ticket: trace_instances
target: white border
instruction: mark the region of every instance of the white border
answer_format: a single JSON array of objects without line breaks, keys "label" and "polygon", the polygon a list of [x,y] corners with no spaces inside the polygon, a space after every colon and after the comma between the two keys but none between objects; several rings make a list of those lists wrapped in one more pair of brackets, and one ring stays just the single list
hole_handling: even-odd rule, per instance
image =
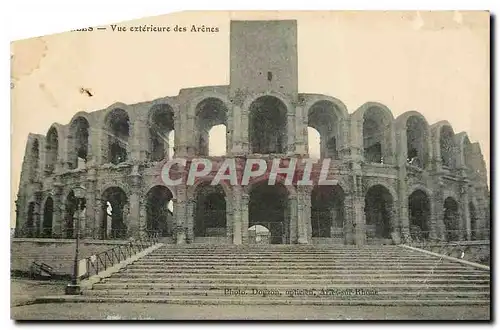
[{"label": "white border", "polygon": [[[180,10],[295,10],[398,10],[489,10],[498,14],[499,0],[458,0],[452,1],[422,0],[418,1],[356,0],[329,3],[325,1],[311,0],[298,2],[284,1],[255,0],[242,2],[187,0],[178,1],[126,0],[115,1],[89,0],[67,0],[63,1],[49,0],[21,0],[1,1],[0,17],[1,55],[2,60],[0,69],[2,80],[2,108],[0,122],[4,126],[1,133],[0,143],[4,150],[10,150],[10,100],[9,96],[10,82],[8,78],[10,69],[9,58],[9,43],[15,40],[49,34],[92,25],[99,25],[151,16],[161,15]],[[10,328],[15,326],[10,319],[10,299],[6,293],[10,290],[8,273],[10,262],[8,255],[10,219],[9,212],[11,206],[9,185],[4,183],[10,182],[10,152],[9,159],[2,162],[2,176],[0,180],[3,184],[1,206],[5,224],[2,232],[5,236],[1,241],[3,251],[1,263],[4,267],[0,281],[3,287],[2,312],[2,325]],[[358,327],[377,326],[374,324],[357,324]],[[495,126],[500,127],[497,116]],[[92,328],[105,326],[92,324]],[[42,325],[48,328],[55,325]],[[426,327],[438,326],[425,324]],[[280,326],[290,326],[290,324],[283,324]],[[497,86],[493,92],[498,92]],[[265,326],[259,323],[259,327]]]}]

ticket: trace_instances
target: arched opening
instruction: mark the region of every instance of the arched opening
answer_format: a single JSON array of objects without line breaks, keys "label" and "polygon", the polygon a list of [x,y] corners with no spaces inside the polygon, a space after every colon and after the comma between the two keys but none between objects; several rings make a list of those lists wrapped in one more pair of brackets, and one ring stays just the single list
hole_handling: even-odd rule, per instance
[{"label": "arched opening", "polygon": [[169,210],[173,196],[172,192],[166,186],[155,186],[149,190],[146,196],[146,229],[149,235],[158,233],[160,237],[168,237],[172,235],[174,225],[173,208]]},{"label": "arched opening", "polygon": [[148,123],[149,139],[149,160],[154,162],[161,161],[164,159],[171,159],[174,153],[170,151],[173,149],[173,141],[171,141],[170,134],[174,132],[174,111],[169,105],[161,104],[162,105],[157,105],[152,108]]},{"label": "arched opening", "polygon": [[442,163],[443,167],[455,168],[455,151],[454,132],[450,126],[445,125],[441,127],[440,134],[440,150]]},{"label": "arched opening", "polygon": [[329,186],[321,185],[323,186],[317,186],[313,189],[311,197],[311,215],[312,237],[344,238],[343,230],[344,222],[344,201],[345,197],[343,189],[339,185]]},{"label": "arched opening", "polygon": [[227,232],[226,228],[227,224],[226,215],[226,197],[223,188],[219,185],[213,186],[207,183],[204,183],[197,187],[196,194],[194,234],[195,237],[209,237],[226,238]]},{"label": "arched opening", "polygon": [[408,204],[409,211],[410,233],[413,240],[421,240],[429,238],[430,225],[430,203],[429,198],[426,193],[421,190],[415,190],[409,197],[409,206]]},{"label": "arched opening", "polygon": [[465,135],[463,142],[463,150],[464,164],[466,168],[473,171],[475,170],[474,165],[474,158],[473,147],[468,137],[466,136]]},{"label": "arched opening", "polygon": [[335,105],[328,101],[317,101],[308,111],[308,126],[315,129],[320,134],[320,157],[322,158],[339,159],[338,146],[338,141],[340,129],[339,120]]},{"label": "arched opening", "polygon": [[454,198],[448,196],[444,203],[444,216],[445,236],[448,241],[460,240],[459,225],[459,208],[458,204]]},{"label": "arched opening", "polygon": [[406,126],[407,148],[407,160],[408,164],[422,168],[424,168],[427,166],[429,158],[428,151],[428,138],[427,124],[424,119],[418,116],[411,116],[407,119]]},{"label": "arched opening", "polygon": [[33,181],[36,177],[39,165],[40,152],[39,147],[39,142],[36,138],[33,142],[31,149],[31,158],[30,156],[31,162],[31,178]]},{"label": "arched opening", "polygon": [[209,146],[208,144],[209,152],[209,156],[224,156],[226,153],[226,133],[227,129],[225,124],[219,124],[221,125],[216,125],[211,128],[208,133],[209,137]]},{"label": "arched opening", "polygon": [[46,171],[49,175],[54,172],[56,164],[58,160],[58,151],[59,139],[57,131],[55,127],[51,127],[46,137]]},{"label": "arched opening", "polygon": [[265,182],[255,184],[250,193],[249,206],[249,227],[256,225],[260,225],[269,229],[271,234],[270,244],[290,244],[289,216],[288,193],[286,187],[281,184],[269,185]]},{"label": "arched opening", "polygon": [[35,202],[30,202],[28,205],[27,219],[26,224],[27,234],[26,236],[30,238],[32,237],[36,237],[35,220]]},{"label": "arched opening", "polygon": [[366,162],[373,163],[387,163],[389,154],[391,153],[389,140],[390,136],[390,119],[384,111],[378,107],[370,107],[364,112],[363,119],[363,138],[364,158]]},{"label": "arched opening", "polygon": [[[217,98],[210,97],[200,102],[196,107],[196,119],[197,127],[195,134],[197,134],[197,155],[204,156],[209,156],[210,145],[214,143],[220,145],[222,140],[226,145],[226,134],[227,116],[228,110],[223,101]],[[210,136],[210,132],[213,126],[224,125],[224,133],[222,134],[220,128],[215,132],[218,132],[216,136]],[[226,149],[224,146],[224,150],[219,150],[219,153],[226,154]]]},{"label": "arched opening", "polygon": [[52,197],[48,197],[45,202],[43,214],[42,235],[44,237],[50,237],[52,236],[53,214],[54,208],[53,201]]},{"label": "arched opening", "polygon": [[260,225],[254,225],[248,228],[248,235],[249,243],[252,244],[270,244],[271,242],[271,233],[269,229],[264,226]]},{"label": "arched opening", "polygon": [[320,147],[321,141],[320,134],[315,128],[309,127],[308,128],[308,150],[309,158],[314,159],[320,159],[321,157],[321,145]]},{"label": "arched opening", "polygon": [[82,211],[85,209],[85,199],[78,200],[75,196],[74,192],[70,191],[66,199],[65,206],[65,217],[64,221],[65,227],[65,232],[64,234],[65,238],[74,238],[76,234],[77,217],[81,216]]},{"label": "arched opening", "polygon": [[281,153],[286,153],[287,147],[287,109],[284,103],[276,97],[268,96],[262,96],[253,102],[249,109],[249,139],[251,152],[260,154]]},{"label": "arched opening", "polygon": [[126,218],[128,215],[128,199],[126,194],[120,187],[110,187],[103,192],[101,199],[102,216],[100,230],[101,239],[122,239],[126,238],[127,234]]},{"label": "arched opening", "polygon": [[89,124],[87,120],[83,117],[78,117],[70,124],[70,133],[68,137],[68,143],[69,147],[68,154],[68,164],[70,169],[84,168],[86,163],[88,159],[89,133]]},{"label": "arched opening", "polygon": [[126,111],[118,108],[111,111],[106,118],[105,132],[108,138],[107,144],[105,143],[103,147],[106,149],[103,153],[105,162],[109,162],[115,165],[127,161],[128,144],[128,140],[130,136],[130,120]]},{"label": "arched opening", "polygon": [[381,185],[376,185],[369,188],[365,197],[365,207],[366,227],[367,239],[391,239],[392,226],[393,208],[393,198],[389,190],[385,187]]},{"label": "arched opening", "polygon": [[475,240],[480,239],[482,238],[482,234],[481,229],[483,228],[478,228],[477,214],[476,209],[473,203],[469,201],[469,210],[470,220],[471,236],[471,240]]}]

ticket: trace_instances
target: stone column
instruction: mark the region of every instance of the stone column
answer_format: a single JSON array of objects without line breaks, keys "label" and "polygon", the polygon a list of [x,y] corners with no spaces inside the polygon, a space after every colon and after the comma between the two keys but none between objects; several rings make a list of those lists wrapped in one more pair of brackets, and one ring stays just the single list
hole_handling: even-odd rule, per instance
[{"label": "stone column", "polygon": [[132,130],[133,134],[130,137],[131,142],[129,145],[130,150],[129,151],[129,161],[141,161],[146,160],[146,156],[148,149],[149,144],[148,137],[148,128],[145,122],[139,119],[141,118],[136,118],[133,124]]},{"label": "stone column", "polygon": [[241,127],[240,139],[241,149],[244,154],[247,154],[252,152],[249,139],[249,116],[248,109],[242,109],[241,112],[241,124],[240,129]]},{"label": "stone column", "polygon": [[194,230],[194,226],[195,208],[196,202],[195,200],[190,198],[187,202],[186,209],[186,224],[187,232],[186,237],[188,241],[189,242],[194,243],[195,237]]},{"label": "stone column", "polygon": [[362,176],[354,174],[354,178],[355,190],[354,189],[353,207],[354,219],[353,223],[354,231],[354,240],[356,245],[364,245],[366,242],[366,236],[365,223],[366,223],[364,210],[365,206],[365,201],[363,188],[362,183]]},{"label": "stone column", "polygon": [[232,244],[234,239],[234,226],[233,215],[234,217],[233,210],[233,205],[231,196],[225,196],[226,212],[226,234],[227,242],[228,244]]},{"label": "stone column", "polygon": [[183,132],[186,144],[187,156],[189,157],[193,157],[196,155],[197,151],[197,145],[198,141],[195,140],[198,136],[196,128],[196,118],[194,114],[188,113],[186,116],[186,124],[187,130]]},{"label": "stone column", "polygon": [[397,132],[397,142],[398,140],[397,149],[398,153],[397,164],[399,165],[398,174],[398,184],[399,216],[399,221],[395,222],[396,227],[400,227],[402,237],[406,237],[410,235],[410,230],[409,211],[408,206],[409,204],[408,187],[406,164],[407,153],[406,150],[407,139],[405,131]]},{"label": "stone column", "polygon": [[431,221],[432,225],[431,228],[434,228],[435,233],[435,237],[442,240],[446,240],[446,228],[444,222],[444,197],[442,192],[444,187],[444,184],[442,180],[438,178],[436,187],[433,197],[433,209],[431,215]]},{"label": "stone column", "polygon": [[96,201],[97,187],[97,174],[95,168],[91,168],[88,170],[87,181],[86,210],[85,225],[86,231],[85,229],[84,237],[91,238],[95,238],[98,228],[98,222],[96,218],[96,207],[97,199]]},{"label": "stone column", "polygon": [[355,225],[354,227],[355,220],[354,205],[354,201],[355,197],[351,194],[346,194],[344,202],[345,213],[344,226],[344,238],[345,244],[351,245],[355,244]]},{"label": "stone column", "polygon": [[63,230],[64,208],[62,197],[63,189],[63,184],[56,179],[53,185],[54,187],[54,194],[53,198],[54,206],[53,214],[52,233],[52,237],[57,238],[61,238],[63,234]]},{"label": "stone column", "polygon": [[242,240],[242,244],[249,244],[248,239],[249,217],[249,196],[248,194],[243,192],[241,196],[241,218]]},{"label": "stone column", "polygon": [[295,153],[296,141],[296,129],[295,124],[296,122],[295,117],[296,117],[295,113],[295,109],[288,109],[287,116],[287,155],[292,157]]},{"label": "stone column", "polygon": [[139,228],[140,230],[140,219],[141,195],[142,177],[139,171],[138,165],[134,165],[130,174],[129,175],[129,181],[131,190],[131,194],[129,197],[129,213],[126,225],[128,229],[128,237],[139,237],[140,235]]},{"label": "stone column", "polygon": [[229,130],[232,136],[231,145],[228,145],[228,149],[231,150],[232,155],[239,155],[243,154],[242,143],[242,134],[244,133],[242,129],[241,114],[241,107],[237,105],[233,105],[232,110],[232,126]]},{"label": "stone column", "polygon": [[232,206],[233,214],[233,219],[232,217],[233,223],[233,244],[238,245],[242,245],[242,236],[243,232],[242,219],[243,218],[242,211],[242,192],[240,186],[236,186],[232,193],[234,194],[233,201],[233,208]]},{"label": "stone column", "polygon": [[175,239],[177,244],[186,244],[186,205],[187,201],[186,190],[186,186],[181,185],[177,187],[177,191],[176,197],[173,201],[174,207],[175,212],[174,213],[176,230],[175,231],[176,235]]},{"label": "stone column", "polygon": [[460,195],[460,200],[461,208],[460,206],[461,215],[460,228],[459,226],[460,232],[460,236],[459,236],[461,240],[471,240],[471,223],[469,205],[469,200],[468,185],[469,184],[465,183],[461,185],[460,190],[461,194]]},{"label": "stone column", "polygon": [[310,223],[310,218],[311,198],[310,189],[306,186],[297,186],[297,196],[291,196],[290,200],[294,208],[296,209],[295,214],[297,226],[297,244],[307,244],[310,242],[309,237],[309,233],[308,226]]},{"label": "stone column", "polygon": [[302,156],[308,154],[307,145],[307,138],[308,136],[307,131],[307,127],[308,123],[304,121],[304,106],[296,106],[295,124],[295,137],[296,135],[295,144],[295,154]]}]

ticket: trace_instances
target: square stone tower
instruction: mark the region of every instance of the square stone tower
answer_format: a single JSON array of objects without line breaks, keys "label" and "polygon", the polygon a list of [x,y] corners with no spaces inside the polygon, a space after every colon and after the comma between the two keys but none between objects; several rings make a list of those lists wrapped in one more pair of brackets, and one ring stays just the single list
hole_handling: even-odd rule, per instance
[{"label": "square stone tower", "polygon": [[298,67],[297,44],[297,20],[279,20],[277,21],[231,21],[230,30],[230,82],[231,96],[242,92],[246,93],[278,92],[294,97],[298,94]]}]

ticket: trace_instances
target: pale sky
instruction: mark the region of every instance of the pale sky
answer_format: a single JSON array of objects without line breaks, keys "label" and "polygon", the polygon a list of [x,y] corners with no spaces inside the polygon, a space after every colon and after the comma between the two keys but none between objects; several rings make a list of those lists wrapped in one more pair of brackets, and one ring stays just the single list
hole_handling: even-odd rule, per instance
[{"label": "pale sky", "polygon": [[[184,12],[126,22],[120,25],[134,26],[148,24],[167,26],[196,26],[218,27],[219,33],[187,32],[111,32],[108,25],[108,31],[70,32],[13,42],[12,78],[15,86],[12,90],[12,200],[16,195],[28,132],[46,134],[52,122],[67,124],[76,112],[100,110],[116,102],[135,103],[178,94],[180,88],[229,84],[229,23],[231,19],[298,19],[299,93],[324,93],[340,99],[351,113],[367,101],[380,102],[388,106],[395,117],[404,112],[414,110],[421,112],[430,124],[447,119],[456,133],[466,130],[472,143],[479,141],[488,169],[490,148],[489,115],[489,13],[483,12],[275,12]],[[93,98],[80,93],[80,87],[91,89]],[[102,22],[103,26],[115,22]]]}]

